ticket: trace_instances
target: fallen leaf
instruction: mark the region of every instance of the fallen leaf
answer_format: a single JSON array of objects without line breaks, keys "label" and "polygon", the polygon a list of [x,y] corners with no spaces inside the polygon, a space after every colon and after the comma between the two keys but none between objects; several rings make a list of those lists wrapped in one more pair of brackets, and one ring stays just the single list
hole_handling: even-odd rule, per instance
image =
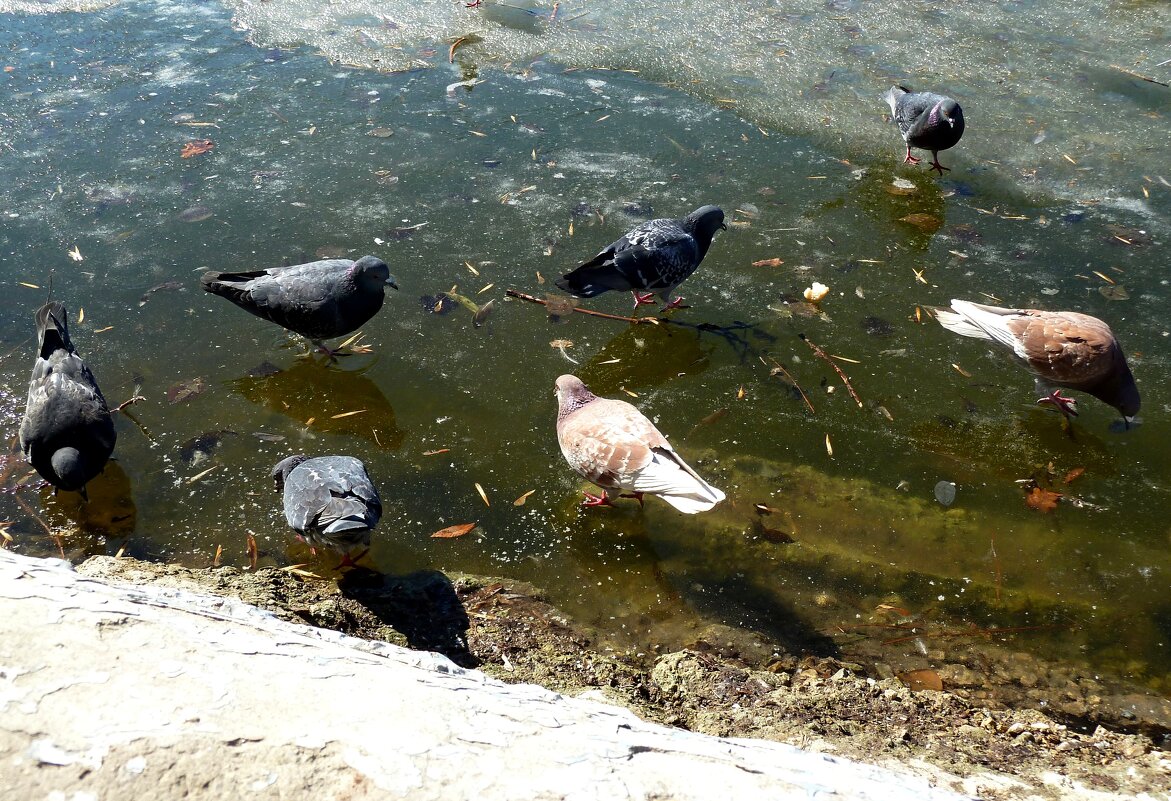
[{"label": "fallen leaf", "polygon": [[1098,288],[1099,293],[1108,300],[1117,301],[1124,301],[1129,299],[1129,293],[1122,285],[1103,285]]},{"label": "fallen leaf", "polygon": [[912,225],[926,232],[930,233],[936,231],[942,224],[942,220],[934,215],[923,213],[913,213],[898,219],[899,221]]},{"label": "fallen leaf", "polygon": [[536,490],[531,490],[526,492],[519,497],[513,502],[514,506],[523,506],[529,497],[534,494]]},{"label": "fallen leaf", "polygon": [[219,567],[222,554],[222,545],[217,545],[215,553],[213,559],[213,567]]},{"label": "fallen leaf", "polygon": [[1058,501],[1063,495],[1041,487],[1035,486],[1026,494],[1026,502],[1029,507],[1044,513],[1052,512],[1056,507]]},{"label": "fallen leaf", "polygon": [[942,677],[933,669],[920,669],[901,673],[896,676],[913,691],[925,690],[943,691]]},{"label": "fallen leaf", "polygon": [[770,258],[753,262],[751,266],[758,267],[778,267],[784,264],[785,262],[778,258]]},{"label": "fallen leaf", "polygon": [[1075,467],[1066,473],[1063,479],[1063,484],[1069,484],[1082,475],[1085,471],[1085,467]]},{"label": "fallen leaf", "polygon": [[255,571],[257,567],[258,555],[258,548],[254,534],[250,530],[247,533],[247,549],[249,560],[250,569]]},{"label": "fallen leaf", "polygon": [[463,536],[475,529],[478,523],[474,522],[473,523],[459,524],[447,527],[429,535],[433,538],[455,538]]},{"label": "fallen leaf", "polygon": [[40,289],[41,287],[37,285],[28,282],[20,281],[19,280],[18,284],[25,287],[32,289]]},{"label": "fallen leaf", "polygon": [[422,456],[430,456],[437,455],[449,452],[451,450],[448,448],[442,448],[440,449],[427,451],[423,452]]},{"label": "fallen leaf", "polygon": [[825,444],[828,456],[831,458],[833,457],[833,450],[830,438],[828,433],[825,438]]},{"label": "fallen leaf", "polygon": [[207,388],[207,381],[202,377],[196,377],[196,378],[178,382],[167,389],[166,394],[168,401],[173,404],[187,401],[204,392]]},{"label": "fallen leaf", "polygon": [[84,307],[79,308],[77,323],[80,324],[84,322],[85,314]]},{"label": "fallen leaf", "polygon": [[181,158],[186,159],[207,153],[214,148],[214,142],[210,139],[203,139],[201,140],[195,140],[185,143],[182,148],[180,154]]},{"label": "fallen leaf", "polygon": [[490,503],[485,491],[481,485],[477,482],[474,486],[486,506],[490,506]]},{"label": "fallen leaf", "polygon": [[368,410],[362,409],[332,415],[330,419],[339,419],[348,417],[364,413]]},{"label": "fallen leaf", "polygon": [[738,390],[736,395],[737,399],[744,399],[746,395],[743,385],[741,385]]},{"label": "fallen leaf", "polygon": [[961,367],[957,363],[952,363],[952,367],[965,378],[971,378],[972,374]]},{"label": "fallen leaf", "polygon": [[757,503],[753,505],[753,507],[757,514],[764,515],[779,513],[780,510],[762,503]]},{"label": "fallen leaf", "polygon": [[73,260],[77,262],[81,262],[84,258],[81,253],[78,246],[75,245],[68,253],[69,257]]},{"label": "fallen leaf", "polygon": [[138,302],[138,306],[143,306],[153,294],[161,291],[174,290],[180,290],[184,288],[183,284],[178,281],[168,281],[150,288],[142,296]]}]

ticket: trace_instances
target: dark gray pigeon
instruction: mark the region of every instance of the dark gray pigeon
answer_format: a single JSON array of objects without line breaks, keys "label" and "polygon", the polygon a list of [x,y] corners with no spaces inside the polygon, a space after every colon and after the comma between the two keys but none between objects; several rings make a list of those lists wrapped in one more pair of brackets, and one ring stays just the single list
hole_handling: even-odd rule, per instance
[{"label": "dark gray pigeon", "polygon": [[907,146],[907,151],[903,163],[918,164],[920,159],[911,155],[911,147],[932,151],[931,168],[942,174],[947,169],[938,162],[938,152],[952,147],[958,143],[963,134],[965,125],[962,110],[956,101],[951,98],[931,92],[913,92],[905,87],[895,85],[884,96],[891,108],[892,116]]},{"label": "dark gray pigeon", "polygon": [[682,298],[669,298],[675,289],[694,272],[705,256],[716,231],[726,229],[723,210],[713,205],[704,205],[681,219],[652,219],[636,227],[601,251],[593,258],[557,281],[557,287],[578,297],[593,297],[610,290],[629,291],[633,292],[636,310],[641,304],[653,304],[653,294],[659,294],[667,304],[663,310],[680,307]]},{"label": "dark gray pigeon", "polygon": [[356,261],[345,259],[333,259],[247,272],[207,272],[200,278],[203,290],[226,298],[247,311],[308,338],[317,347],[332,356],[333,352],[321,340],[346,335],[358,329],[375,315],[384,303],[384,286],[398,287],[385,262],[373,256],[364,256]]},{"label": "dark gray pigeon", "polygon": [[115,446],[116,434],[108,406],[91,371],[74,349],[67,330],[67,312],[62,302],[48,302],[37,311],[36,318],[39,351],[32,370],[26,407],[19,431],[20,443],[26,458],[38,473],[55,488],[78,492],[87,498],[85,485],[102,471]]},{"label": "dark gray pigeon", "polygon": [[379,521],[382,510],[379,496],[361,461],[353,457],[332,455],[312,458],[296,454],[283,460],[270,472],[278,491],[283,490],[283,508],[287,522],[310,547],[326,547],[343,554],[342,565],[353,565],[352,552],[360,548],[368,548],[371,540],[371,530]]}]

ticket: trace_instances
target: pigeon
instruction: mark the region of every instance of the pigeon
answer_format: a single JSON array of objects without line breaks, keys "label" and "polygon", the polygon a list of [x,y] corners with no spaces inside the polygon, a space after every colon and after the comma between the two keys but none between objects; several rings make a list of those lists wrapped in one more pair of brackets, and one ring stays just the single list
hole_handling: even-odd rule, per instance
[{"label": "pigeon", "polygon": [[352,551],[370,546],[372,528],[379,522],[382,510],[379,496],[361,461],[352,457],[335,455],[310,458],[304,455],[293,455],[279,462],[270,473],[278,491],[283,490],[283,507],[287,522],[311,548],[318,546],[329,548],[343,555],[342,566],[353,565]]},{"label": "pigeon", "polygon": [[296,265],[244,272],[207,272],[200,279],[202,289],[226,298],[245,310],[307,338],[320,350],[333,357],[334,353],[321,340],[345,335],[355,331],[372,318],[383,306],[385,285],[399,289],[385,262],[373,256],[365,256],[355,261],[344,259],[328,259]]},{"label": "pigeon", "polygon": [[1077,312],[1003,308],[952,299],[950,309],[935,309],[936,319],[947,329],[960,335],[990,340],[1010,349],[1035,375],[1039,386],[1051,392],[1036,402],[1054,405],[1068,419],[1077,414],[1075,399],[1061,395],[1061,387],[1085,392],[1116,408],[1129,426],[1140,407],[1140,395],[1122,349],[1107,324],[1098,318]]},{"label": "pigeon", "polygon": [[641,504],[644,492],[658,496],[681,512],[693,514],[709,510],[725,498],[725,494],[707,483],[678,455],[652,422],[632,405],[624,401],[596,397],[575,375],[562,375],[555,382],[558,401],[557,436],[564,458],[575,471],[601,488],[602,495],[585,492],[584,506],[610,505],[615,490],[629,490],[632,494],[618,497],[635,497]]},{"label": "pigeon", "polygon": [[102,471],[115,448],[116,434],[110,411],[91,371],[76,351],[68,333],[66,307],[60,302],[52,301],[41,307],[35,315],[39,350],[32,370],[26,407],[19,429],[20,444],[26,458],[36,471],[57,490],[77,491],[88,501],[85,485]]},{"label": "pigeon", "polygon": [[658,293],[666,303],[663,311],[681,307],[682,297],[670,301],[670,296],[679,285],[694,272],[705,256],[717,229],[727,230],[722,209],[706,204],[681,219],[652,219],[634,228],[601,251],[592,259],[564,276],[556,282],[559,288],[577,297],[590,298],[610,290],[631,291],[634,297],[634,308],[654,303],[653,296]]},{"label": "pigeon", "polygon": [[903,163],[918,164],[920,159],[911,155],[911,147],[932,151],[933,158],[930,167],[941,174],[947,169],[938,162],[938,151],[945,150],[956,145],[964,133],[964,119],[962,110],[954,99],[931,92],[914,92],[905,87],[895,85],[883,96],[891,107],[892,115],[906,144],[907,150]]}]

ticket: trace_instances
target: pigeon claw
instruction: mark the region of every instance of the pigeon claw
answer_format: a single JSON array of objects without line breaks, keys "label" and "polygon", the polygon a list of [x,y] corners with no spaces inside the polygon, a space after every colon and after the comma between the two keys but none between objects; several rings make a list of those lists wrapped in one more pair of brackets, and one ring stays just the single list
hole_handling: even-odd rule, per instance
[{"label": "pigeon claw", "polygon": [[631,498],[635,499],[640,503],[640,507],[644,507],[644,492],[636,492],[630,493],[625,493],[620,495],[619,497],[624,498]]},{"label": "pigeon claw", "polygon": [[684,299],[681,297],[677,297],[665,305],[662,310],[664,312],[676,309],[685,309],[690,307],[682,303]]},{"label": "pigeon claw", "polygon": [[611,506],[613,505],[608,496],[604,493],[596,495],[587,491],[582,491],[585,498],[581,505],[583,508],[599,506]]},{"label": "pigeon claw", "polygon": [[1056,389],[1049,395],[1038,399],[1035,403],[1042,404],[1052,405],[1069,420],[1078,415],[1076,406],[1077,402],[1076,399],[1061,395],[1061,389]]},{"label": "pigeon claw", "polygon": [[920,158],[912,155],[910,148],[908,145],[906,154],[904,159],[903,164],[918,164],[921,160]]},{"label": "pigeon claw", "polygon": [[933,153],[933,158],[929,168],[938,172],[941,177],[944,171],[950,171],[950,168],[945,167],[939,163],[936,153]]},{"label": "pigeon claw", "polygon": [[634,309],[637,310],[642,305],[655,305],[654,292],[646,293],[639,293],[636,291],[632,290],[632,293],[634,301]]}]

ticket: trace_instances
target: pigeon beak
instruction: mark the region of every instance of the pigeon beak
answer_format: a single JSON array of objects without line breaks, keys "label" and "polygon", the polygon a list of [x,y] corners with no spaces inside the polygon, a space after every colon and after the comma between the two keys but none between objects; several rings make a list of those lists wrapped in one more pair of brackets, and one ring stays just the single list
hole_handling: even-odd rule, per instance
[{"label": "pigeon beak", "polygon": [[721,222],[720,227],[721,230],[727,230],[729,226],[725,223]]},{"label": "pigeon beak", "polygon": [[385,285],[394,288],[395,290],[399,290],[399,287],[395,280],[396,279],[392,276],[385,281]]}]

